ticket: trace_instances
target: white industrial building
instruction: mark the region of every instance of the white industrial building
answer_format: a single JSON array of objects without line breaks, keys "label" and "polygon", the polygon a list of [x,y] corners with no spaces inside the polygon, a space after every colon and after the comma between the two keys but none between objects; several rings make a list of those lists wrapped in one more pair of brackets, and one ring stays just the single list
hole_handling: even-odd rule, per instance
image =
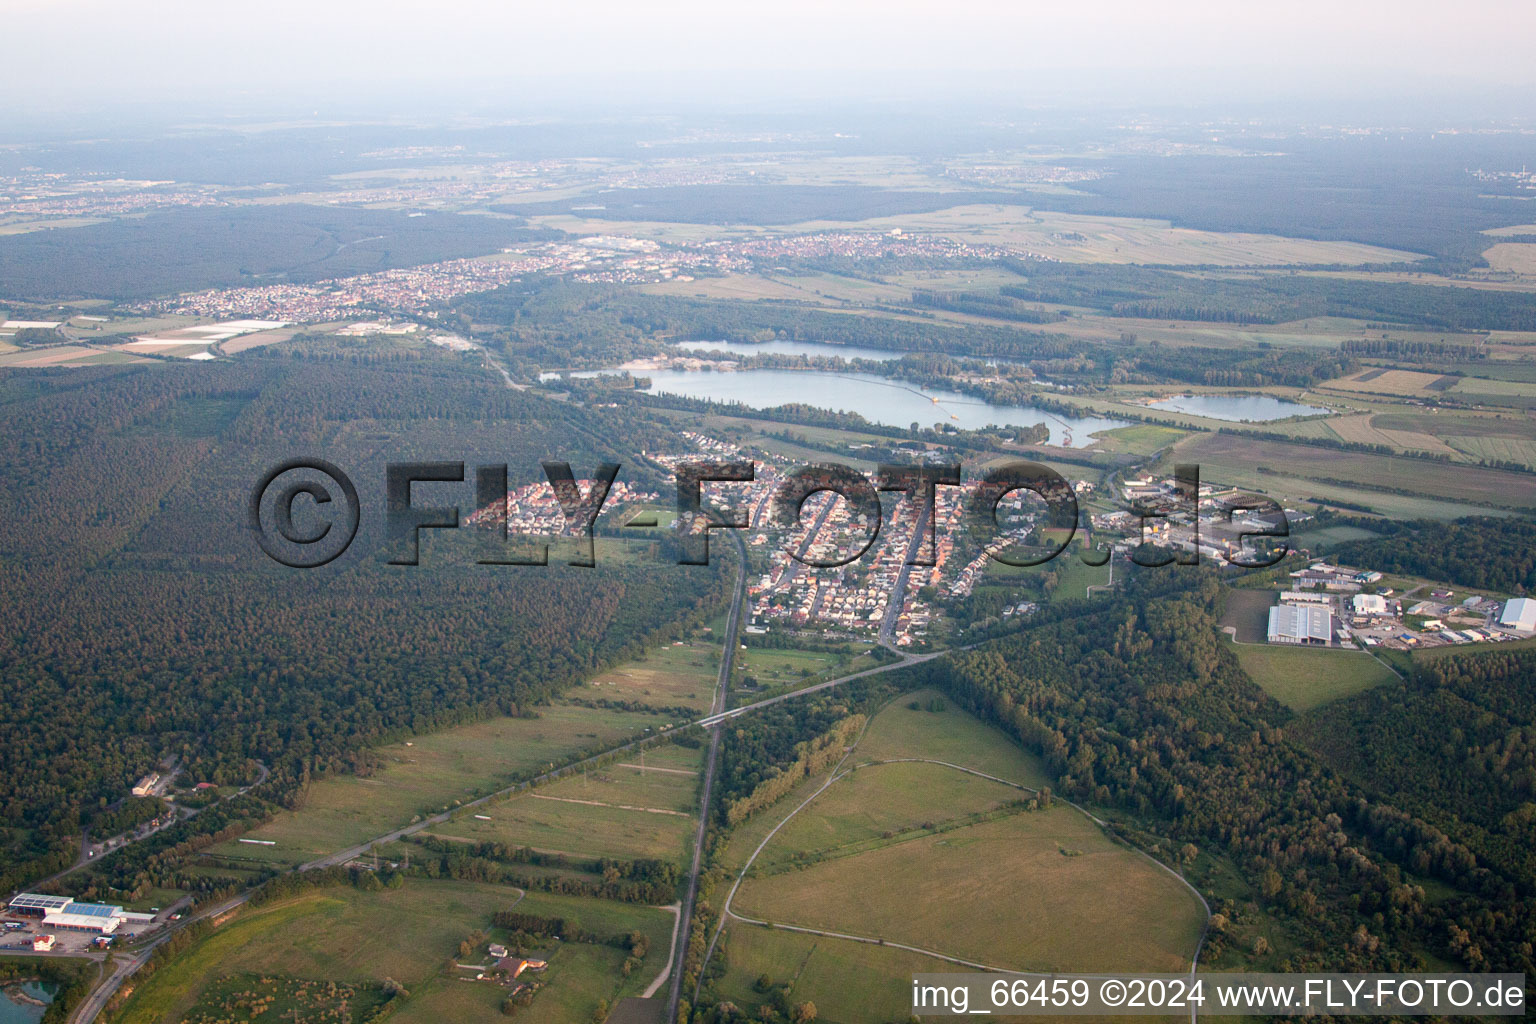
[{"label": "white industrial building", "polygon": [[1269,610],[1267,637],[1269,643],[1316,645],[1327,645],[1333,636],[1333,616],[1330,608],[1318,605],[1276,605]]},{"label": "white industrial building", "polygon": [[1516,598],[1506,602],[1499,617],[1498,625],[1505,630],[1524,633],[1536,633],[1536,599],[1526,598]]},{"label": "white industrial building", "polygon": [[29,916],[40,916],[46,928],[97,932],[103,935],[113,934],[124,923],[148,924],[154,920],[154,915],[125,912],[121,906],[76,902],[71,897],[46,894],[20,893],[10,901],[8,909],[13,913]]},{"label": "white industrial building", "polygon": [[1351,603],[1353,614],[1357,617],[1384,616],[1388,612],[1386,599],[1378,594],[1361,594],[1352,596]]}]

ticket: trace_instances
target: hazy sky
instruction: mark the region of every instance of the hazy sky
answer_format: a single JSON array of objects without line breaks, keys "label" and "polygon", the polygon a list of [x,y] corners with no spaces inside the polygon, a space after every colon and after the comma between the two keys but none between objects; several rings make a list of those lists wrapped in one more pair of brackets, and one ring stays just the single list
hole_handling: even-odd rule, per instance
[{"label": "hazy sky", "polygon": [[612,0],[527,3],[516,0],[271,0],[249,5],[203,0],[0,0],[8,44],[0,75],[7,96],[36,110],[162,98],[213,105],[238,97],[322,102],[344,96],[463,95],[466,107],[511,100],[533,107],[564,98],[684,96],[723,100],[811,95],[830,87],[851,98],[929,88],[936,81],[1001,90],[1018,98],[1068,96],[1181,100],[1503,91],[1519,99],[1536,90],[1536,4],[1528,0],[1279,0],[1270,3],[1239,0],[1089,0],[1073,3],[880,0],[714,0]]}]

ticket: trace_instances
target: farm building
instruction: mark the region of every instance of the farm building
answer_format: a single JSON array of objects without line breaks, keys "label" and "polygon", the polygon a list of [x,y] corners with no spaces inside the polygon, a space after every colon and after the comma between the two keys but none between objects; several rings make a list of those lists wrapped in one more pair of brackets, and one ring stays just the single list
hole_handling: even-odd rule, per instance
[{"label": "farm building", "polygon": [[1276,605],[1269,610],[1267,637],[1269,643],[1327,645],[1333,633],[1333,616],[1330,608],[1314,605]]},{"label": "farm building", "polygon": [[1516,598],[1506,602],[1497,622],[1501,628],[1516,632],[1531,633],[1536,631],[1536,599],[1526,598]]}]

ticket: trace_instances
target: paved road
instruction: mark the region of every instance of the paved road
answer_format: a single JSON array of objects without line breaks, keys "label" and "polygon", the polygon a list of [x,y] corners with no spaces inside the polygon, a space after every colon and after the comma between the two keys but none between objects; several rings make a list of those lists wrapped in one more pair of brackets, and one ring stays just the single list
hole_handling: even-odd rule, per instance
[{"label": "paved road", "polygon": [[[158,828],[135,835],[135,828],[94,845],[102,847],[96,855],[92,856],[88,830],[82,830],[80,854],[75,862],[67,868],[39,881],[31,883],[31,890],[40,890],[48,885],[106,857],[134,843],[150,837],[180,821],[190,820],[207,808],[186,808],[173,805],[169,820]],[[247,793],[267,780],[270,773],[265,763],[257,761],[259,773],[256,781],[210,806],[214,806]],[[114,842],[118,844],[107,849],[105,844]]]},{"label": "paved road", "polygon": [[[671,957],[673,968],[666,1012],[662,1020],[676,1021],[681,994],[683,966],[697,893],[699,875],[702,868],[713,784],[718,764],[720,729],[711,729],[701,789],[699,817],[693,851],[693,858],[679,914],[680,927],[676,929]],[[738,531],[732,531],[731,536],[735,542],[739,559],[738,575],[726,626],[722,660],[710,712],[717,714],[724,710],[737,644],[741,607],[744,599],[747,564],[747,551]]]},{"label": "paved road", "polygon": [[113,971],[98,984],[70,1015],[67,1024],[88,1024],[97,1017],[110,999],[121,987],[128,978],[148,962],[156,949],[171,938],[178,929],[202,920],[227,913],[248,902],[252,895],[252,890],[195,913],[173,927],[168,925],[156,936],[134,951],[131,955],[113,959]]},{"label": "paved road", "polygon": [[887,609],[878,634],[880,644],[896,651],[894,636],[895,625],[902,609],[913,560],[918,554],[927,531],[929,510],[924,504],[920,509],[913,535],[907,549],[895,584],[889,597]]}]

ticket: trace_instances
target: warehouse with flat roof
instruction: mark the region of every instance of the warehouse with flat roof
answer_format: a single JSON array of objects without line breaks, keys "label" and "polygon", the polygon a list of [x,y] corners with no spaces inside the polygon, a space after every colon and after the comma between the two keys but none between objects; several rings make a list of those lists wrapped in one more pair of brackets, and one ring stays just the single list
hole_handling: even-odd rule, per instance
[{"label": "warehouse with flat roof", "polygon": [[42,917],[44,926],[50,928],[93,932],[104,935],[112,934],[123,924],[128,922],[147,923],[154,921],[154,915],[127,912],[121,906],[78,902],[69,897],[46,894],[20,893],[9,902],[9,911],[20,915]]},{"label": "warehouse with flat roof", "polygon": [[1333,631],[1332,612],[1330,608],[1319,605],[1276,605],[1269,610],[1267,637],[1269,643],[1317,645],[1327,645],[1332,637]]},{"label": "warehouse with flat roof", "polygon": [[1536,600],[1528,598],[1515,598],[1506,602],[1499,617],[1498,624],[1502,629],[1523,633],[1536,632]]}]

